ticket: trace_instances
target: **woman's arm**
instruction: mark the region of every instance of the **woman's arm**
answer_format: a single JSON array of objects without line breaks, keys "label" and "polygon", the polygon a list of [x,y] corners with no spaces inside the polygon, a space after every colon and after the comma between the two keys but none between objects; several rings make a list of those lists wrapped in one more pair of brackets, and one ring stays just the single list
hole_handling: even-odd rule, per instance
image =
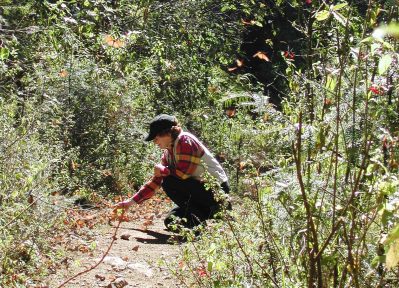
[{"label": "woman's arm", "polygon": [[154,170],[154,174],[152,178],[141,187],[139,191],[135,194],[130,199],[120,202],[115,206],[118,208],[127,208],[131,206],[136,203],[139,204],[148,199],[151,198],[160,187],[164,176],[165,171],[169,174],[169,170],[165,167],[168,165],[167,161],[166,152],[164,152],[161,159],[161,163],[155,166],[162,166],[161,172],[157,172],[155,167]]}]

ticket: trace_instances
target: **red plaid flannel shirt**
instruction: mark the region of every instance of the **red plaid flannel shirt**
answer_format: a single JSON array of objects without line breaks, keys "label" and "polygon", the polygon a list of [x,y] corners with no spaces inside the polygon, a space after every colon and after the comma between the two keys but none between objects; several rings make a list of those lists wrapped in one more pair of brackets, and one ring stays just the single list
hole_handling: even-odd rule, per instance
[{"label": "red plaid flannel shirt", "polygon": [[[161,160],[161,164],[166,167],[161,173],[162,177],[157,177],[153,176],[150,181],[143,185],[137,193],[133,196],[133,200],[137,203],[140,203],[147,199],[151,198],[162,184],[163,177],[172,175],[184,180],[192,176],[200,162],[204,153],[203,149],[199,143],[188,135],[181,135],[176,144],[176,148],[166,149],[164,151]],[[175,149],[176,155],[172,155]]]}]

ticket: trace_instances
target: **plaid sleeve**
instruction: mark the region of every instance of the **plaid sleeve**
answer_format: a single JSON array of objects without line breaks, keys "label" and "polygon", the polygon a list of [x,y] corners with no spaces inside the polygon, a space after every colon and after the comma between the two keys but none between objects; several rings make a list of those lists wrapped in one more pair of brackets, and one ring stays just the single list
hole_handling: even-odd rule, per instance
[{"label": "plaid sleeve", "polygon": [[200,163],[202,157],[204,153],[204,150],[198,142],[186,135],[180,136],[180,138],[177,144],[176,143],[175,155],[174,155],[176,163],[174,168],[170,169],[170,174],[182,179],[186,179],[192,176],[195,171]]},{"label": "plaid sleeve", "polygon": [[[137,193],[133,196],[133,200],[138,204],[152,197],[155,193],[160,187],[162,183],[163,177],[157,177],[153,176],[150,181],[149,181],[143,185]],[[167,152],[164,152],[161,159],[161,164],[167,167],[168,163],[166,153]],[[163,172],[167,173],[170,171],[168,170]]]},{"label": "plaid sleeve", "polygon": [[155,176],[151,178],[151,180],[144,184],[137,193],[133,196],[133,200],[138,204],[152,197],[161,185],[162,183],[162,177],[155,177]]}]

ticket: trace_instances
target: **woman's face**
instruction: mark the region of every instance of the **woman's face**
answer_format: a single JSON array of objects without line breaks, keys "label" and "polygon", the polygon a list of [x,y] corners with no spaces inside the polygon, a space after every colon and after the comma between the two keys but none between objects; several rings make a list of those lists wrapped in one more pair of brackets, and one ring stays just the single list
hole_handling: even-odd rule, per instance
[{"label": "woman's face", "polygon": [[171,147],[172,143],[172,138],[170,133],[160,136],[159,135],[154,138],[153,143],[157,145],[160,149],[166,149]]}]

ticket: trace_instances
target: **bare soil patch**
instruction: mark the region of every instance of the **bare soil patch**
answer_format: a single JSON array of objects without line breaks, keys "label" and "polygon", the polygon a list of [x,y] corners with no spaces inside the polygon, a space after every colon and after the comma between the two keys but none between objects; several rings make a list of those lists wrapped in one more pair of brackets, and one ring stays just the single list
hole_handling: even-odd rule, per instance
[{"label": "bare soil patch", "polygon": [[[150,287],[181,287],[178,282],[161,261],[171,264],[178,254],[180,246],[172,241],[173,235],[164,229],[163,218],[172,205],[167,201],[156,198],[140,205],[131,207],[125,215],[127,222],[122,222],[116,236],[116,240],[108,254],[99,266],[69,282],[63,287]],[[68,235],[62,237],[58,244],[66,251],[65,256],[53,274],[41,284],[50,287],[57,287],[66,280],[80,272],[92,267],[101,259],[111,242],[118,220],[109,220],[110,210],[105,209],[89,213],[78,220],[72,219],[77,223]]]}]

